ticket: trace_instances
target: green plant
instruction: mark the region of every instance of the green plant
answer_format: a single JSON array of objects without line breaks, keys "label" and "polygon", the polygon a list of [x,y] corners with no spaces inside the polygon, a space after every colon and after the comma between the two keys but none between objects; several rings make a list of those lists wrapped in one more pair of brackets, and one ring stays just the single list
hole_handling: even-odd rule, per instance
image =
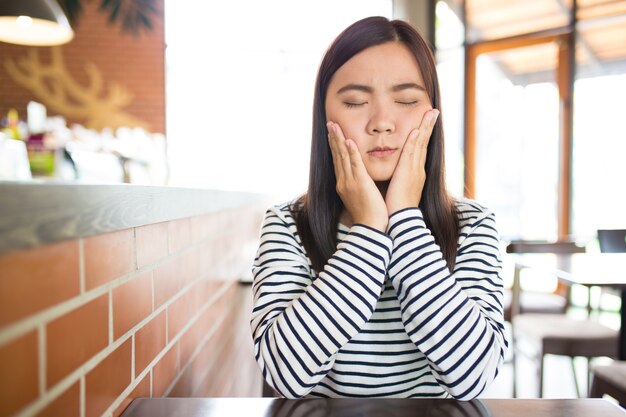
[{"label": "green plant", "polygon": [[[109,22],[113,24],[120,23],[123,31],[139,35],[142,30],[151,30],[153,18],[159,18],[159,10],[155,0],[97,0],[100,4],[100,10],[107,13]],[[94,0],[59,0],[59,3],[66,13],[70,22],[75,23],[83,12],[83,3]]]}]

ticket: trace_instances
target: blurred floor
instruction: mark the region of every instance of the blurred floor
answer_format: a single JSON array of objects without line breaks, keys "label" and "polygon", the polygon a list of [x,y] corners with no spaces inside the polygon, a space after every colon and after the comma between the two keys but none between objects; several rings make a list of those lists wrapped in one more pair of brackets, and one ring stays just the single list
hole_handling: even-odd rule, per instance
[{"label": "blurred floor", "polygon": [[235,333],[233,337],[232,351],[237,357],[236,363],[238,367],[234,370],[235,376],[230,387],[223,387],[223,391],[220,396],[227,397],[260,397],[262,388],[262,378],[257,364],[254,358],[254,353],[250,327],[249,323],[252,307],[252,300],[251,285],[247,284],[240,284],[238,290],[239,294],[237,298],[240,307],[232,325],[232,328]]},{"label": "blurred floor", "polygon": [[[577,398],[576,388],[569,357],[546,354],[544,365],[544,398]],[[538,382],[536,374],[536,366],[532,360],[519,354],[518,361],[518,398],[537,398]],[[513,383],[513,366],[511,360],[511,353],[509,350],[506,361],[497,377],[491,385],[480,397],[485,398],[511,398]],[[586,376],[586,360],[582,358],[576,358],[574,363],[581,391],[586,392],[587,381]],[[599,364],[610,362],[608,358],[598,358],[592,363]],[[510,341],[510,324],[506,323]]]}]

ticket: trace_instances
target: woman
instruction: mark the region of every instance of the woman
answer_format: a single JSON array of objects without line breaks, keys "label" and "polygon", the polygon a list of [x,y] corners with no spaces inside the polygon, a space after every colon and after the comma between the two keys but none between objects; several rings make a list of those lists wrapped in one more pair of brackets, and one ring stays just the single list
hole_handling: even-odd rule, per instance
[{"label": "woman", "polygon": [[337,37],[321,62],[315,90],[310,176],[307,194],[292,202],[268,209],[262,230],[261,241],[253,268],[254,304],[251,323],[256,357],[265,380],[285,397],[450,397],[469,400],[480,394],[497,375],[507,344],[503,328],[501,263],[493,214],[471,200],[452,201],[444,188],[443,133],[438,111],[440,100],[435,64],[428,45],[412,27],[404,22],[374,16],[354,23]]}]

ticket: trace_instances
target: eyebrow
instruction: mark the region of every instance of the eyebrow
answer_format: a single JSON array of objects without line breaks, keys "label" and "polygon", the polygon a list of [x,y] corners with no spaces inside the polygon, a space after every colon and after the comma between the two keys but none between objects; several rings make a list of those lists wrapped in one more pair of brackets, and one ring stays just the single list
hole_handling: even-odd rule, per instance
[{"label": "eyebrow", "polygon": [[[349,91],[353,90],[360,91],[367,93],[373,93],[373,88],[369,86],[358,84],[351,83],[344,86],[340,88],[336,93],[339,94]],[[391,89],[392,92],[396,92],[408,89],[415,89],[426,92],[426,89],[422,86],[415,83],[410,82],[408,83],[404,83],[393,86]]]}]

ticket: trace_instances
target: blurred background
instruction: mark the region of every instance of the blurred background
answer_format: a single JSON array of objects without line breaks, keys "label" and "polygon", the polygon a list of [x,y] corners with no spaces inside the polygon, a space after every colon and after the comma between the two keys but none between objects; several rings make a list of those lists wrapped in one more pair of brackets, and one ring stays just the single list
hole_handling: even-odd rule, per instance
[{"label": "blurred background", "polygon": [[[51,34],[37,40],[16,37],[33,22],[24,21],[10,27],[0,12],[0,180],[38,183],[117,184],[155,185],[263,195],[276,204],[293,198],[307,190],[313,92],[317,68],[327,47],[337,34],[354,21],[373,14],[410,21],[430,41],[436,58],[442,97],[442,116],[446,137],[446,171],[448,187],[453,196],[473,198],[495,212],[504,248],[515,242],[569,242],[590,253],[599,252],[598,229],[626,229],[623,211],[626,204],[626,120],[623,101],[626,96],[626,0],[239,0],[235,1],[155,0],[41,0],[55,5],[65,21],[65,31],[57,42]],[[575,285],[565,290],[553,274],[527,269],[521,275],[521,289],[550,295],[566,291],[568,314],[585,318],[592,307],[598,310],[597,318],[612,329],[620,328],[620,293]],[[546,376],[546,397],[577,397],[574,380],[560,381],[571,365],[554,357],[547,360],[554,371]],[[218,393],[247,396],[260,390],[260,378],[248,350],[238,356],[247,359],[246,389]],[[511,397],[512,371],[509,357],[503,371],[486,396]],[[145,238],[184,232],[188,242],[193,234],[194,219],[166,227]],[[0,333],[0,345],[5,345],[32,323],[21,317]],[[535,396],[533,367],[521,367],[521,396]],[[238,311],[231,341],[248,341],[247,314]],[[46,395],[22,414],[33,415],[67,387],[56,386],[54,394]],[[135,379],[102,409],[119,406],[138,384]],[[218,217],[204,226],[217,248],[225,245],[214,236],[223,220]],[[506,288],[514,286],[513,264],[504,262]],[[589,382],[583,362],[574,361],[579,380]],[[141,272],[157,270],[163,261],[154,257]],[[4,0],[0,10],[20,4]],[[139,233],[132,232],[129,239],[137,245]],[[227,217],[233,226],[241,212]],[[166,392],[171,379],[164,378],[162,393]],[[241,299],[250,302],[247,288]],[[163,256],[170,256],[166,242]]]},{"label": "blurred background", "polygon": [[[88,181],[117,181],[268,193],[287,200],[305,191],[307,182],[311,124],[312,95],[317,67],[327,46],[343,28],[362,17],[373,15],[410,19],[432,43],[437,57],[443,100],[443,120],[446,136],[448,186],[454,195],[474,197],[497,213],[502,236],[514,239],[551,239],[574,234],[581,238],[593,238],[596,229],[619,226],[626,197],[621,160],[626,151],[626,136],[621,101],[626,91],[626,2],[597,0],[556,0],[508,1],[493,0],[421,1],[363,0],[201,2],[192,0],[106,1],[60,2],[71,11],[76,37],[64,46],[38,47],[2,44],[0,112],[5,137],[34,138],[29,149],[34,175]],[[36,154],[37,139],[46,132],[51,148],[63,149],[74,165],[58,164],[56,171]],[[1,174],[6,178],[19,175],[6,164]]]}]

